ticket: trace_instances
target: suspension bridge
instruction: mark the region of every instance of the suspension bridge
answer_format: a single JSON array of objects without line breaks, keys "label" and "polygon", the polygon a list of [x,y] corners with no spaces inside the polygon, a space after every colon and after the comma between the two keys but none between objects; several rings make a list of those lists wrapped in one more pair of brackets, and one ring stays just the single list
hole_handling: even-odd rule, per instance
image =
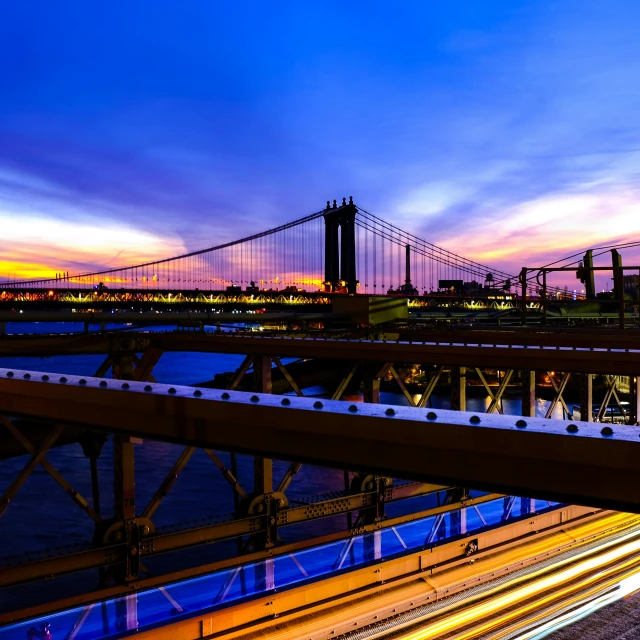
[{"label": "suspension bridge", "polygon": [[415,295],[453,289],[474,294],[487,285],[494,289],[509,291],[519,277],[464,257],[420,238],[355,205],[351,197],[341,203],[328,201],[326,208],[277,227],[227,243],[156,261],[74,274],[61,270],[51,277],[25,280],[6,279],[0,284],[6,289],[93,289],[98,286],[130,290],[201,291],[230,292],[244,290],[250,293],[270,292],[351,293],[384,294],[391,293]]},{"label": "suspension bridge", "polygon": [[[153,309],[157,308],[213,310],[217,307],[239,309],[281,310],[294,306],[317,312],[328,306],[337,294],[407,297],[410,310],[446,309],[448,314],[466,315],[484,309],[501,312],[520,308],[523,319],[527,309],[541,309],[546,323],[547,316],[566,317],[566,309],[551,310],[548,303],[595,298],[594,273],[613,273],[615,307],[603,304],[581,311],[581,317],[603,317],[608,314],[624,315],[625,298],[637,297],[637,281],[623,273],[640,273],[639,267],[623,267],[620,250],[635,249],[640,243],[634,241],[589,249],[542,266],[524,268],[516,275],[458,254],[419,237],[354,204],[353,198],[328,201],[324,209],[256,234],[203,249],[154,261],[76,273],[60,270],[46,278],[0,280],[0,308],[93,308],[98,304],[105,309]],[[560,287],[547,279],[561,272],[574,272],[585,288],[579,292]],[[594,265],[594,258],[611,252],[611,267]]]}]

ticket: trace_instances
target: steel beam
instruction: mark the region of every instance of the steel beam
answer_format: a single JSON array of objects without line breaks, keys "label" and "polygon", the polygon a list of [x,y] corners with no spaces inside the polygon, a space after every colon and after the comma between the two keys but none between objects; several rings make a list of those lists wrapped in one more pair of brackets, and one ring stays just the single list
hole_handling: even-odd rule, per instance
[{"label": "steel beam", "polygon": [[0,343],[0,356],[27,356],[48,357],[53,355],[114,354],[138,353],[153,348],[165,352],[195,352],[245,354],[257,356],[277,356],[281,358],[312,358],[372,362],[392,362],[396,364],[428,364],[469,367],[486,367],[505,370],[521,369],[548,370],[551,362],[555,371],[620,375],[636,375],[640,364],[640,352],[636,338],[633,347],[612,346],[603,338],[600,343],[593,339],[591,347],[562,347],[553,340],[551,346],[529,345],[526,336],[517,342],[497,339],[494,344],[473,344],[469,342],[417,342],[410,340],[367,340],[281,336],[261,336],[257,334],[204,334],[199,332],[145,333],[125,333],[65,336],[6,336]]},{"label": "steel beam", "polygon": [[79,377],[50,374],[46,382],[29,372],[0,370],[0,412],[10,415],[23,415],[55,423],[76,424],[108,432],[302,462],[437,483],[630,511],[640,511],[640,441],[636,430],[627,427],[601,430],[601,425],[581,423],[578,430],[563,421],[470,413],[440,410],[428,413],[418,408],[349,403],[216,390],[197,390],[187,387],[129,382],[104,386],[105,380],[86,378],[82,385]]}]

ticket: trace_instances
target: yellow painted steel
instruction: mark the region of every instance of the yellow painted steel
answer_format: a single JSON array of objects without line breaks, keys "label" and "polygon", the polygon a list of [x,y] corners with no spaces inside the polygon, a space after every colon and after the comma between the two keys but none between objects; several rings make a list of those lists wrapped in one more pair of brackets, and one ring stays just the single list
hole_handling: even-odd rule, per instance
[{"label": "yellow painted steel", "polygon": [[[378,622],[480,585],[488,587],[481,594],[439,609],[416,631],[416,620],[403,637],[407,640],[423,640],[461,631],[460,639],[483,637],[498,625],[512,623],[523,616],[549,606],[556,597],[569,597],[576,591],[568,583],[612,563],[617,563],[640,549],[640,518],[635,515],[607,512],[591,515],[579,507],[567,507],[554,522],[545,514],[478,535],[481,552],[472,558],[463,556],[467,539],[455,541],[437,547],[254,600],[137,635],[141,639],[191,640],[210,637],[239,640],[294,640],[330,638]],[[577,554],[570,560],[512,580],[507,591],[502,587],[491,587],[491,580],[550,558],[573,548]],[[595,556],[582,552],[585,557],[580,561],[580,547],[593,542],[601,542],[602,553]],[[615,533],[626,533],[637,538],[615,545],[610,539]],[[625,566],[610,569],[611,576],[622,570],[635,571],[637,559],[630,559]],[[513,617],[499,618],[506,607],[513,607]],[[593,583],[597,576],[591,576],[580,588]],[[486,620],[476,629],[478,620]]]}]

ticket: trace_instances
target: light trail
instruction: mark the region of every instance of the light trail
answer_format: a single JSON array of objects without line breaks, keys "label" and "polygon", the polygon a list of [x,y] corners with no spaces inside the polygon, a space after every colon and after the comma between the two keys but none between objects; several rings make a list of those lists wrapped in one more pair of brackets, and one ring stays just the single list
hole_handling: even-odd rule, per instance
[{"label": "light trail", "polygon": [[[455,614],[434,622],[421,629],[398,636],[398,640],[428,640],[442,637],[479,620],[487,620],[482,624],[451,637],[457,640],[466,640],[480,637],[515,616],[513,612],[500,615],[500,612],[524,602],[528,603],[518,608],[517,614],[521,616],[558,599],[560,595],[558,591],[562,586],[589,572],[604,568],[608,565],[640,551],[640,540],[634,540],[597,556],[589,558],[556,573],[519,587],[488,601],[473,605]],[[604,576],[602,572],[589,577],[580,584],[581,588]],[[638,565],[639,559],[635,557],[624,564],[629,567]],[[620,597],[638,588],[638,583],[633,583],[635,588],[621,593]],[[521,640],[537,638],[535,635],[524,635]],[[544,592],[549,592],[545,597],[539,598]],[[616,565],[616,571],[620,571],[621,567]],[[635,570],[640,571],[640,566]]]},{"label": "light trail", "polygon": [[514,638],[513,640],[540,640],[552,633],[557,631],[586,617],[604,607],[614,603],[636,592],[640,589],[640,570],[621,580],[618,583],[614,591],[609,592],[597,597],[578,608],[555,618],[536,628]]}]

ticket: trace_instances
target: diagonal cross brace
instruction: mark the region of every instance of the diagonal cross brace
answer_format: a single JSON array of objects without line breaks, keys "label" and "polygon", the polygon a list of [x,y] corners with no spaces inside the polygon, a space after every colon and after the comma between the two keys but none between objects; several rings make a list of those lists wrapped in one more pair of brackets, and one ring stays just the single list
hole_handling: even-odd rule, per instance
[{"label": "diagonal cross brace", "polygon": [[494,395],[483,374],[479,368],[475,368],[476,374],[477,374],[485,389],[489,397],[492,402],[494,401]]},{"label": "diagonal cross brace", "polygon": [[487,413],[492,413],[497,412],[503,414],[502,406],[500,406],[500,402],[506,390],[511,378],[513,374],[513,369],[505,372],[504,378],[502,380],[500,385],[487,410]]},{"label": "diagonal cross brace", "polygon": [[291,375],[284,366],[278,357],[272,356],[273,361],[281,372],[284,377],[291,386],[298,397],[304,397],[304,394],[300,388]]},{"label": "diagonal cross brace", "polygon": [[388,368],[391,374],[397,383],[401,390],[403,394],[408,401],[412,407],[417,407],[412,395],[408,391],[404,383],[396,371],[393,365]]},{"label": "diagonal cross brace", "polygon": [[429,400],[444,370],[444,366],[440,366],[436,372],[432,375],[428,383],[422,396],[416,406],[420,408],[424,408]]},{"label": "diagonal cross brace", "polygon": [[241,486],[236,478],[230,470],[225,467],[222,461],[213,450],[205,448],[204,451],[214,463],[225,479],[243,499],[247,497],[247,493]]},{"label": "diagonal cross brace", "polygon": [[347,375],[343,378],[338,387],[331,397],[332,400],[339,400],[342,396],[348,385],[355,373],[359,365],[359,362],[355,362],[352,366],[350,370]]},{"label": "diagonal cross brace", "polygon": [[136,365],[133,375],[133,379],[137,381],[142,381],[157,382],[152,374],[153,369],[160,359],[163,353],[161,350],[152,348],[144,352],[141,358],[134,357]]},{"label": "diagonal cross brace", "polygon": [[151,518],[163,500],[167,495],[177,480],[180,474],[197,448],[189,446],[184,449],[178,459],[169,472],[147,505],[143,512],[142,517]]},{"label": "diagonal cross brace", "polygon": [[[97,523],[101,523],[102,519],[87,502],[48,461],[44,456],[40,461],[41,465],[51,476],[65,491],[78,506],[83,510]],[[24,447],[30,455],[34,455],[37,451],[35,447],[15,426],[6,416],[2,416],[0,419],[5,426],[12,434]]]},{"label": "diagonal cross brace", "polygon": [[254,355],[247,355],[244,359],[240,366],[234,374],[232,379],[230,383],[227,388],[229,390],[234,390],[238,385],[254,361]]},{"label": "diagonal cross brace", "polygon": [[33,451],[31,458],[15,478],[11,484],[0,498],[0,517],[4,514],[9,504],[29,477],[33,471],[41,462],[48,451],[63,431],[63,427],[59,426],[52,430],[42,443],[39,449]]},{"label": "diagonal cross brace", "polygon": [[545,414],[545,418],[549,420],[552,416],[559,401],[567,415],[572,415],[563,397],[563,393],[571,376],[571,372],[565,372],[562,377],[560,384],[557,384],[553,376],[548,371],[548,376],[556,394]]},{"label": "diagonal cross brace", "polygon": [[609,388],[608,388],[597,415],[596,421],[600,423],[605,416],[607,408],[608,408],[612,398],[613,397],[621,411],[624,419],[626,419],[627,415],[625,410],[622,405],[616,390],[616,387],[619,380],[618,376],[612,375],[607,375],[606,378]]},{"label": "diagonal cross brace", "polygon": [[290,467],[284,475],[277,488],[276,492],[280,492],[285,493],[294,477],[300,470],[303,464],[299,463],[291,463]]}]

